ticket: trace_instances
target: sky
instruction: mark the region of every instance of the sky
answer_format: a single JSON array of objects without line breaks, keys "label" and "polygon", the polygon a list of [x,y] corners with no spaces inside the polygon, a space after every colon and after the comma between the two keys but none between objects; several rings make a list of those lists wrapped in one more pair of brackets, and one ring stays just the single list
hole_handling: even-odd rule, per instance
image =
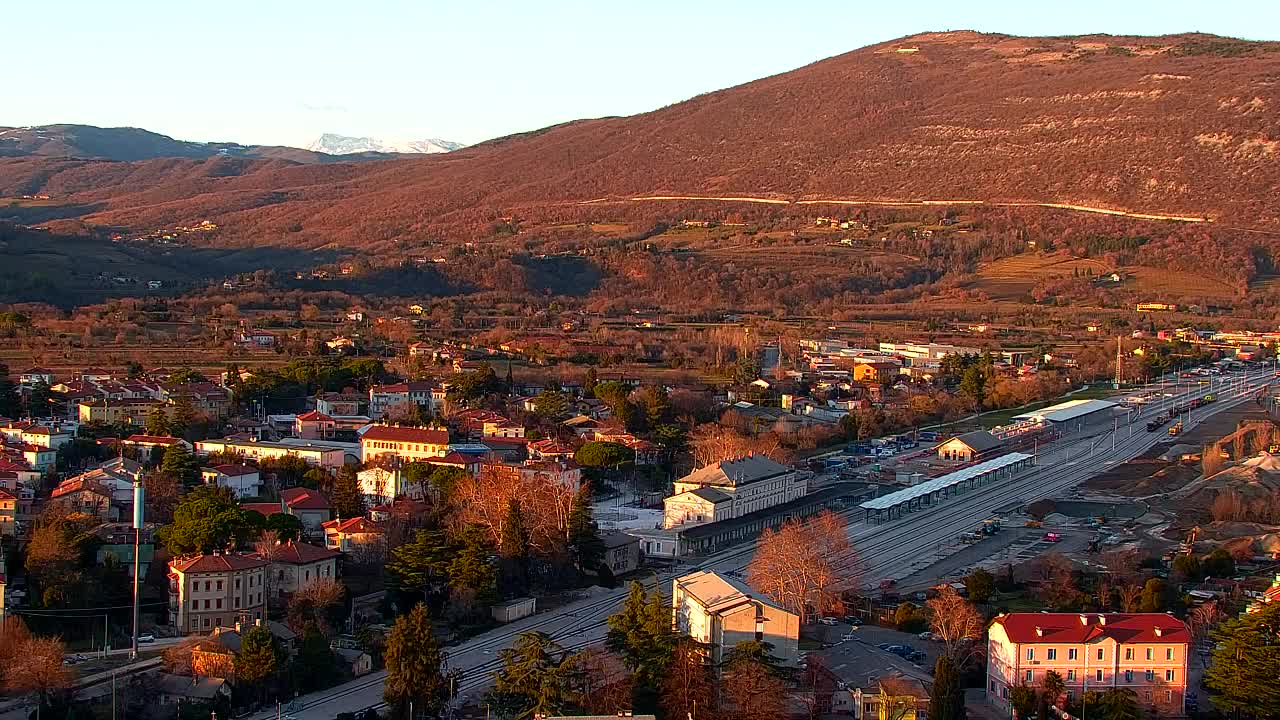
[{"label": "sky", "polygon": [[1105,33],[1150,35],[1194,31],[1261,40],[1280,40],[1280,0],[1071,0],[1067,2],[956,0],[875,1],[871,0],[637,0],[474,0],[398,2],[371,0],[219,0],[215,3],[138,0],[47,0],[6,4],[0,61],[7,70],[0,93],[0,126],[67,123],[140,127],[187,140],[304,145],[324,132],[387,138],[439,138],[469,143],[580,118],[635,114],[655,109],[707,92],[785,71],[868,45],[919,32],[966,29],[1021,35]]}]

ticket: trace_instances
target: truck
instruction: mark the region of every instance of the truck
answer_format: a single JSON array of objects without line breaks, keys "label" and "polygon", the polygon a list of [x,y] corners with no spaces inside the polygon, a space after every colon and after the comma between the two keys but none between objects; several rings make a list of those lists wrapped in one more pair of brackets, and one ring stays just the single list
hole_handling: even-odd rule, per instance
[{"label": "truck", "polygon": [[990,519],[984,520],[981,530],[984,535],[996,535],[1001,529],[1001,523],[999,519]]},{"label": "truck", "polygon": [[1167,434],[1171,437],[1179,435],[1183,429],[1183,425],[1180,420],[1170,427]]}]

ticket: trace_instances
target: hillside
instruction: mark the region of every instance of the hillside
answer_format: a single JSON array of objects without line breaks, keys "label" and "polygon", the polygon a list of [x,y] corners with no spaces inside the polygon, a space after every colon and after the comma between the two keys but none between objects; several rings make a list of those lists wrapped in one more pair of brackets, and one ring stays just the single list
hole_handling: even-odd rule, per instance
[{"label": "hillside", "polygon": [[[30,156],[0,159],[0,197],[46,195],[84,223],[144,230],[211,218],[222,227],[215,243],[408,250],[435,240],[470,240],[485,233],[501,215],[587,220],[674,208],[691,197],[774,200],[777,211],[819,212],[792,203],[932,201],[1053,204],[1210,220],[1222,225],[1274,230],[1280,215],[1275,199],[1280,180],[1280,45],[1204,36],[1027,38],[952,32],[922,34],[858,50],[801,68],[636,116],[582,121],[506,138],[445,154],[375,163],[300,164],[252,157],[173,158],[120,162]],[[636,197],[686,198],[637,202]]]},{"label": "hillside", "polygon": [[31,127],[0,127],[0,157],[34,156],[52,158],[74,158],[130,162],[163,158],[205,159],[222,157],[282,159],[300,163],[342,162],[393,157],[390,153],[360,151],[343,152],[342,157],[315,149],[305,149],[282,146],[244,145],[226,142],[205,143],[176,140],[168,136],[137,128],[104,128],[85,125],[59,124]]}]

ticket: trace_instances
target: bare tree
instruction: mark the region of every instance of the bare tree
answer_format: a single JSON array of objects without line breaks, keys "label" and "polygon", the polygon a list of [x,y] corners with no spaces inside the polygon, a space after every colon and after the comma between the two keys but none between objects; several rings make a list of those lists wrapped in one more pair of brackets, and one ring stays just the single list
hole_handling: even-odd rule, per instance
[{"label": "bare tree", "polygon": [[619,658],[611,652],[600,648],[592,647],[578,653],[578,667],[580,672],[575,674],[581,683],[578,694],[583,700],[584,710],[595,715],[611,715],[630,708],[632,703],[633,682]]},{"label": "bare tree", "polygon": [[847,536],[844,521],[829,511],[807,520],[793,520],[786,523],[777,531],[766,529],[759,538],[756,553],[748,567],[748,582],[756,589],[766,594],[783,607],[799,615],[802,623],[809,622],[810,605],[820,612],[839,607],[841,591],[856,586],[861,570],[861,563]]},{"label": "bare tree", "polygon": [[1198,643],[1204,640],[1215,625],[1224,618],[1224,614],[1216,600],[1209,600],[1194,608],[1188,615],[1187,621],[1192,633],[1193,639]]},{"label": "bare tree", "polygon": [[663,680],[660,704],[670,718],[685,718],[699,712],[709,713],[714,710],[715,697],[714,676],[708,660],[706,650],[690,638],[681,638],[674,648],[672,661]]},{"label": "bare tree", "polygon": [[1129,583],[1121,586],[1118,591],[1120,598],[1122,607],[1124,612],[1129,613],[1135,612],[1139,607],[1143,590],[1142,585],[1135,583]]},{"label": "bare tree", "polygon": [[30,637],[16,645],[17,656],[15,662],[9,663],[4,675],[5,689],[14,694],[35,693],[39,702],[43,702],[50,693],[70,687],[72,680],[72,672],[63,662],[65,648],[62,642],[54,638]]},{"label": "bare tree", "polygon": [[964,670],[972,660],[978,646],[975,640],[981,636],[984,626],[983,618],[974,607],[953,588],[945,584],[935,588],[938,596],[926,602],[930,615],[930,624],[932,632],[943,642],[946,654],[950,657],[958,670]]},{"label": "bare tree", "polygon": [[273,603],[278,599],[279,591],[279,582],[275,574],[277,571],[271,566],[281,554],[281,541],[276,531],[266,530],[260,532],[254,543],[255,553],[263,560],[269,564],[264,576],[265,595],[268,601]]},{"label": "bare tree", "polygon": [[722,701],[733,707],[732,717],[744,720],[774,720],[784,715],[786,692],[786,685],[768,666],[761,662],[747,661],[729,664],[723,673],[721,681]]}]

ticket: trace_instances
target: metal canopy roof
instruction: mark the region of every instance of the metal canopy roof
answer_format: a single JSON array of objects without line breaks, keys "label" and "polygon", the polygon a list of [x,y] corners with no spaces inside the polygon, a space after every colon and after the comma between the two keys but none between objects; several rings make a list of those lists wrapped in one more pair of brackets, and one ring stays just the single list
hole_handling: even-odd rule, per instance
[{"label": "metal canopy roof", "polygon": [[1053,422],[1065,422],[1096,412],[1116,407],[1114,402],[1096,399],[1088,399],[1086,400],[1074,400],[1061,403],[1034,411],[1013,416],[1013,420],[1035,419]]},{"label": "metal canopy roof", "polygon": [[1031,458],[1029,454],[1015,452],[991,459],[927,481],[862,503],[861,508],[871,510],[880,510],[887,509],[930,494],[943,489],[955,486],[967,481]]}]

